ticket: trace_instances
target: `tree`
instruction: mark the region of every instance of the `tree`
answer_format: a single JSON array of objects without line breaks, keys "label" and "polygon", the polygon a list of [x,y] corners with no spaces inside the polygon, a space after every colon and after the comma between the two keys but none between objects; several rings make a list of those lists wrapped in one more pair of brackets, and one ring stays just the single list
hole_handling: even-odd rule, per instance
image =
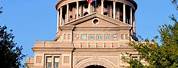
[{"label": "tree", "polygon": [[18,68],[22,66],[22,65],[20,61],[22,60],[24,56],[21,51],[22,49],[22,47],[21,46],[17,46],[17,45],[14,41],[14,35],[11,33],[12,31],[13,30],[7,31],[7,27],[5,26],[0,26],[0,67],[3,68]]},{"label": "tree", "polygon": [[178,10],[178,0],[171,0],[174,5],[175,5],[177,10]]},{"label": "tree", "polygon": [[[135,60],[131,59],[127,62],[130,64],[130,68],[178,68],[178,22],[175,16],[173,15],[172,14],[171,18],[174,23],[173,25],[164,25],[160,26],[160,29],[159,30],[161,43],[159,45],[157,41],[158,39],[158,37],[157,36],[151,40],[145,39],[147,40],[142,39],[139,41],[135,42],[131,42],[131,44],[130,45],[134,47],[139,52],[141,56],[141,58],[140,60]],[[142,59],[144,59],[150,64],[146,66],[142,66],[143,64],[139,61]],[[178,0],[171,0],[174,5],[175,5],[177,9],[178,11]]]}]

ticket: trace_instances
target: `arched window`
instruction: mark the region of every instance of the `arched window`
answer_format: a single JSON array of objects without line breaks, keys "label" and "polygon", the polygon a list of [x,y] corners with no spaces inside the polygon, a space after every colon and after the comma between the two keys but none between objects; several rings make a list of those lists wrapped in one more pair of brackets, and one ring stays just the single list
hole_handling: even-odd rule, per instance
[{"label": "arched window", "polygon": [[86,68],[106,68],[106,67],[99,65],[92,65],[85,67]]},{"label": "arched window", "polygon": [[88,14],[88,12],[86,12],[85,11],[84,16]]}]

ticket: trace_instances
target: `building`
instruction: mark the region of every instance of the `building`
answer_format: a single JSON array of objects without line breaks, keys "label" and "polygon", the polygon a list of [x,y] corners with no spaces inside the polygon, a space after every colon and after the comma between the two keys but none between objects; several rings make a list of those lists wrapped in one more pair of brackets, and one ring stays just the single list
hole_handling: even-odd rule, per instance
[{"label": "building", "polygon": [[132,47],[127,44],[131,41],[132,41],[136,40],[135,33],[135,12],[137,8],[137,5],[134,0],[61,0],[57,3],[56,8],[58,13],[57,20],[58,20],[56,37],[54,40],[50,41],[37,41],[32,49],[33,49],[34,53],[35,53],[34,57],[28,59],[26,63],[27,64],[27,68],[124,68],[130,65],[127,64],[127,63],[122,60],[122,57],[125,56],[125,53],[129,53],[129,57],[135,58],[138,58],[138,54],[136,50]]}]

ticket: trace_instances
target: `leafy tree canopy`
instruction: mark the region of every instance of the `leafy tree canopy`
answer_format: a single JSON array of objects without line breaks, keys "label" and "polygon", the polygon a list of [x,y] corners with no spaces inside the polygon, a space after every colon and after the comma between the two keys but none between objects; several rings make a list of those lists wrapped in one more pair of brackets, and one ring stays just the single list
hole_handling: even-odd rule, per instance
[{"label": "leafy tree canopy", "polygon": [[24,56],[21,51],[22,49],[22,47],[21,46],[17,46],[17,45],[14,41],[14,35],[11,33],[12,31],[13,30],[7,31],[7,27],[5,26],[0,26],[0,67],[3,68],[18,68],[22,66],[22,65],[20,61],[22,60]]},{"label": "leafy tree canopy", "polygon": [[[137,60],[130,59],[128,62],[130,64],[130,68],[178,68],[178,22],[175,16],[173,15],[172,14],[171,18],[174,23],[173,25],[164,25],[160,26],[160,29],[159,30],[161,43],[159,45],[157,41],[158,40],[158,36],[157,36],[151,40],[145,39],[147,40],[142,39],[139,41],[135,42],[131,42],[131,46],[132,46],[140,53],[141,57],[141,59]],[[175,5],[177,9],[178,11],[178,0],[171,0],[174,5]],[[146,60],[148,63],[149,64],[144,66],[141,62],[142,59]]]}]

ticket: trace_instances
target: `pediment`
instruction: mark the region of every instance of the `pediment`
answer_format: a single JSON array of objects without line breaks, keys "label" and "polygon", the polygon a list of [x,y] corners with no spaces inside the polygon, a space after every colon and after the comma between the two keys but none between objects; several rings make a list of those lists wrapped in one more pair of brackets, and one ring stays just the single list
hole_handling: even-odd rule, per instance
[{"label": "pediment", "polygon": [[80,18],[78,19],[65,24],[66,26],[69,25],[74,25],[76,27],[114,27],[127,26],[131,26],[118,20],[116,20],[112,18],[99,14],[95,13],[92,14],[88,15]]}]

